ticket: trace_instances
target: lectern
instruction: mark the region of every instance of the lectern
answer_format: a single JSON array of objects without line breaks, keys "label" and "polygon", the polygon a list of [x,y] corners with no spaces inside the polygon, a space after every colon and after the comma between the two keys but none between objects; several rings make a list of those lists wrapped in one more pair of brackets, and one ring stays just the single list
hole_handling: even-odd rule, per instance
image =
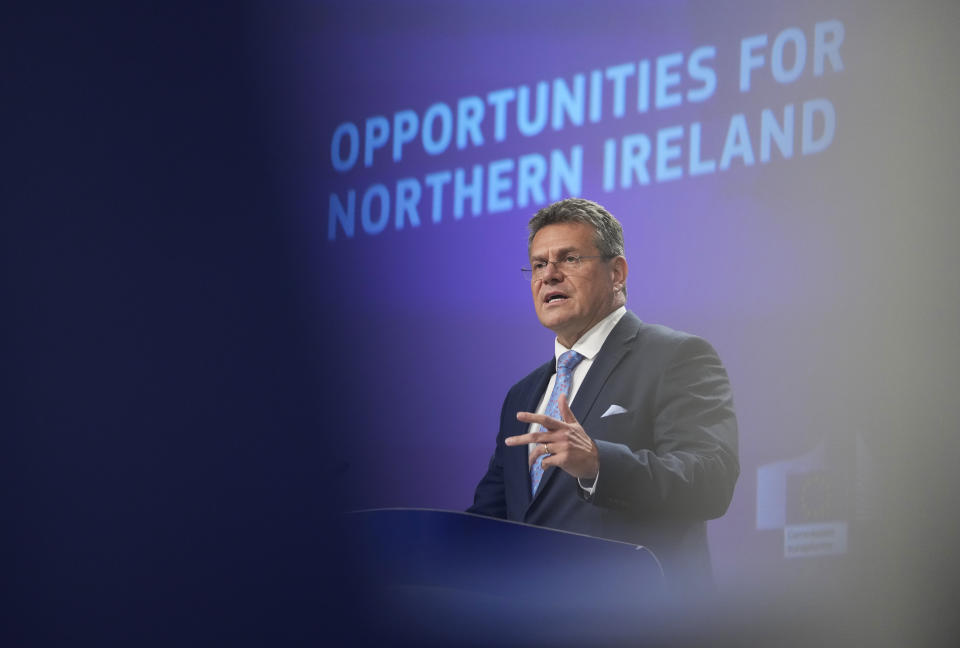
[{"label": "lectern", "polygon": [[463,645],[515,645],[596,640],[633,642],[643,633],[665,592],[663,574],[657,558],[646,547],[459,512],[423,509],[378,509],[348,513],[347,528],[361,588],[362,632],[388,642]]}]

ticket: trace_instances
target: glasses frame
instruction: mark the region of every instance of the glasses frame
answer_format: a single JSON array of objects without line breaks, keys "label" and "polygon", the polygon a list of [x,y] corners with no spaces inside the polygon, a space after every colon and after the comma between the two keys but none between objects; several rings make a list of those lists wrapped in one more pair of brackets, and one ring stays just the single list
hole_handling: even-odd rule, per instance
[{"label": "glasses frame", "polygon": [[[532,281],[540,279],[547,270],[547,266],[551,264],[561,272],[576,272],[582,265],[582,260],[596,258],[609,259],[614,257],[607,255],[566,255],[564,258],[552,261],[546,259],[542,268],[521,268],[520,271],[525,280]],[[562,263],[567,263],[572,265],[565,270],[561,266]]]}]

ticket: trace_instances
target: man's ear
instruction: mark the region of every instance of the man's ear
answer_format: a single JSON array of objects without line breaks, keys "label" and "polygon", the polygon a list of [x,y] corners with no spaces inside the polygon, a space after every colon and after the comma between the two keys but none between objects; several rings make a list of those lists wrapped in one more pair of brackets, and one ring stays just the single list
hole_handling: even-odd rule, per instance
[{"label": "man's ear", "polygon": [[626,259],[622,256],[617,256],[612,261],[611,266],[611,270],[614,284],[618,285],[625,286],[628,274],[628,265]]}]

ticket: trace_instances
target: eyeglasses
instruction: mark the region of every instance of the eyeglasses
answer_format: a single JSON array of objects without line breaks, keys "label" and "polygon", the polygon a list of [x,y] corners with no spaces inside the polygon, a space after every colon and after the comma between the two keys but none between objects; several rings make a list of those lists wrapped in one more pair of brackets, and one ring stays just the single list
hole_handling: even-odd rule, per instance
[{"label": "eyeglasses", "polygon": [[606,255],[567,255],[561,259],[554,261],[550,261],[542,259],[538,259],[532,262],[532,268],[521,268],[521,273],[525,279],[529,281],[542,279],[547,270],[548,264],[553,264],[560,272],[574,274],[581,268],[583,259],[602,258],[613,258]]}]

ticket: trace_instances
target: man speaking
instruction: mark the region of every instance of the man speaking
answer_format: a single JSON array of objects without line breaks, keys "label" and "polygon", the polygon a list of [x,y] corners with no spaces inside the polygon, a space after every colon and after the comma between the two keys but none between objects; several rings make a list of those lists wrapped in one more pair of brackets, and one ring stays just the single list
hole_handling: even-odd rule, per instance
[{"label": "man speaking", "polygon": [[701,338],[644,322],[625,308],[627,269],[621,224],[599,204],[573,197],[542,208],[529,222],[529,274],[535,311],[541,323],[555,333],[554,357],[513,386],[505,397],[495,449],[487,471],[479,483],[469,512],[643,545],[659,556],[669,582],[703,581],[711,576],[705,521],[725,514],[739,473],[736,422],[727,374],[712,346]]}]

